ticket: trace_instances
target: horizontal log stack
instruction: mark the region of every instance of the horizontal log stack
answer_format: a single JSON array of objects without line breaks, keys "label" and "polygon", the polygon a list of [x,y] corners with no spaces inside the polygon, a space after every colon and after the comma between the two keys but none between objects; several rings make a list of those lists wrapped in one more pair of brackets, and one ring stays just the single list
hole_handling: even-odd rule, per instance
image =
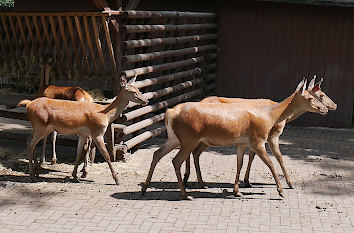
[{"label": "horizontal log stack", "polygon": [[139,144],[164,132],[165,128],[161,123],[164,119],[166,109],[184,101],[192,101],[205,95],[212,93],[215,88],[215,83],[217,63],[217,33],[216,14],[209,13],[166,11],[126,11],[118,16],[121,23],[120,31],[123,39],[121,43],[122,51],[121,59],[122,65],[121,75],[129,79],[137,75],[136,86],[141,89],[145,96],[150,101],[148,106],[139,107],[131,103],[128,108],[112,127],[109,131],[113,138],[112,145],[112,154],[119,156],[133,148],[137,148]]}]

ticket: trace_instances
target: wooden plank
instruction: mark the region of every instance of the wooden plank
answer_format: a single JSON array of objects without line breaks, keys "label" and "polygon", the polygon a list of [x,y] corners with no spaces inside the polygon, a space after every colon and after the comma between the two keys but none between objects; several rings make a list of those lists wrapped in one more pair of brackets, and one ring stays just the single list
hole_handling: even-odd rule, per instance
[{"label": "wooden plank", "polygon": [[161,71],[178,67],[182,67],[191,65],[195,65],[199,63],[204,61],[204,57],[195,57],[197,58],[192,58],[185,60],[174,62],[167,63],[158,65],[148,66],[123,71],[122,74],[123,74],[128,78],[133,77],[136,75],[141,75]]},{"label": "wooden plank", "polygon": [[139,18],[177,18],[175,17],[182,18],[213,18],[217,16],[217,14],[216,13],[196,12],[189,12],[169,11],[139,11],[124,9],[126,10],[122,13],[124,18],[134,19]]},{"label": "wooden plank", "polygon": [[[116,17],[110,21],[114,29],[112,35],[114,35],[114,40],[113,38],[114,46],[115,59],[117,66],[117,73],[120,74],[125,68],[123,67],[122,58],[124,51],[124,47],[123,49],[122,43],[127,34],[123,33],[120,33],[119,28],[123,23],[121,17]],[[116,75],[113,78],[113,87],[114,95],[118,95],[120,88],[120,76]]]},{"label": "wooden plank", "polygon": [[102,67],[102,72],[104,76],[106,76],[106,72],[104,60],[101,44],[100,40],[99,35],[97,24],[96,18],[93,16],[92,15],[91,19],[94,32],[96,47],[98,51],[100,60]]},{"label": "wooden plank", "polygon": [[111,38],[110,36],[108,24],[107,17],[103,16],[102,17],[102,24],[103,22],[106,38],[108,48],[109,52],[109,53],[111,60],[112,63],[111,64],[113,68],[114,73],[117,73],[117,68],[116,64],[115,57],[112,44]]},{"label": "wooden plank", "polygon": [[54,55],[53,51],[54,51],[53,47],[52,46],[52,41],[51,43],[49,32],[46,21],[45,16],[41,16],[41,20],[43,28],[44,33],[46,40],[49,51],[51,51],[53,54]]},{"label": "wooden plank", "polygon": [[155,59],[172,56],[170,57],[173,57],[180,56],[188,54],[193,54],[203,52],[207,50],[213,50],[217,49],[217,44],[213,44],[211,45],[198,46],[194,47],[186,48],[174,50],[161,51],[142,54],[137,54],[125,56],[123,58],[123,62],[128,63],[145,61]]},{"label": "wooden plank", "polygon": [[[70,51],[68,46],[67,39],[63,22],[61,16],[58,16],[57,18],[59,26],[59,28],[62,38],[64,46],[66,53],[66,59],[65,59],[61,62],[64,62],[70,67],[72,74],[73,77],[75,77],[75,71],[73,65],[73,63]],[[71,46],[74,47],[75,47],[75,45]]]},{"label": "wooden plank", "polygon": [[74,20],[75,20],[76,27],[79,37],[81,48],[83,52],[85,58],[84,60],[86,65],[87,73],[90,74],[91,72],[91,71],[88,58],[88,53],[86,52],[85,41],[84,43],[84,38],[81,27],[80,21],[78,16],[74,16]]},{"label": "wooden plank", "polygon": [[17,20],[17,24],[18,24],[20,30],[20,34],[24,44],[24,46],[28,55],[30,52],[26,36],[25,35],[25,34],[21,18],[21,16],[16,16]]},{"label": "wooden plank", "polygon": [[12,40],[14,40],[16,44],[16,48],[15,52],[18,57],[20,57],[22,55],[22,51],[21,47],[19,43],[19,39],[20,39],[17,34],[16,27],[15,29],[14,23],[12,17],[12,16],[7,17],[9,18],[9,22],[11,30],[12,30],[13,36]]},{"label": "wooden plank", "polygon": [[31,22],[30,24],[29,16],[25,16],[25,22],[28,30],[28,34],[32,42],[31,51],[32,54],[36,53],[33,51],[36,50],[35,45],[35,41],[32,31]]},{"label": "wooden plank", "polygon": [[45,52],[44,44],[42,38],[42,33],[40,31],[38,23],[37,18],[36,16],[32,16],[32,19],[34,23],[35,28],[37,35],[37,37],[39,41],[40,47],[43,55]]},{"label": "wooden plank", "polygon": [[203,35],[199,35],[187,36],[177,37],[159,38],[149,39],[133,40],[125,41],[123,42],[123,46],[127,48],[132,48],[141,47],[154,46],[167,44],[184,43],[197,41],[206,40],[213,40],[217,38],[217,34],[205,34]]},{"label": "wooden plank", "polygon": [[77,38],[75,38],[74,32],[71,19],[70,16],[66,16],[66,19],[69,31],[70,39],[71,37],[72,47],[74,52],[75,58],[77,62],[77,66],[79,71],[79,75],[80,73],[81,77],[83,77],[83,73],[81,65],[81,60],[78,52],[77,45],[76,40],[77,42]]},{"label": "wooden plank", "polygon": [[147,140],[148,139],[155,137],[159,135],[165,131],[166,130],[165,126],[164,126],[157,128],[153,130],[147,131],[123,143],[126,147],[126,150],[128,150],[141,143]]},{"label": "wooden plank", "polygon": [[[328,95],[337,101],[336,97],[339,97],[338,93],[335,92],[335,89],[333,89],[333,84],[336,82],[332,82],[337,78],[331,75],[334,64],[333,54],[335,51],[335,45],[334,45],[337,35],[335,35],[337,14],[336,10],[326,7],[326,10],[323,19],[322,23],[325,24],[324,37],[320,39],[324,40],[323,49],[323,56],[321,59],[323,60],[323,64],[321,68],[322,74],[325,80],[324,83],[325,87],[327,87],[326,92]],[[323,119],[334,127],[336,124],[335,120],[335,116]],[[315,122],[311,117],[309,121],[308,119],[302,124],[308,126]],[[337,115],[339,110],[340,113],[339,108],[336,112]],[[337,102],[340,107],[340,103]]]},{"label": "wooden plank", "polygon": [[[147,92],[143,94],[144,97],[149,100],[152,99],[156,99],[173,93],[177,93],[177,92],[185,89],[190,87],[194,87],[195,89],[195,86],[203,83],[204,79],[202,78],[199,78],[184,82],[183,82],[173,86],[168,86],[164,88],[155,91],[149,92]],[[136,103],[130,102],[127,108],[129,108],[139,105]]]},{"label": "wooden plank", "polygon": [[[334,33],[335,37],[332,43],[334,43],[332,52],[331,53],[332,62],[331,60],[332,66],[331,77],[329,85],[333,91],[332,93],[340,93],[345,90],[349,90],[345,93],[350,93],[350,87],[349,89],[341,83],[346,83],[343,73],[341,57],[343,52],[342,48],[343,44],[344,28],[344,18],[343,11],[339,9],[336,9],[336,20]],[[338,108],[335,113],[333,117],[334,123],[334,127],[341,127],[350,126],[347,116],[349,116],[348,112],[349,108]],[[347,99],[350,95],[347,96],[341,95],[337,106],[347,106],[346,102],[348,102]],[[338,86],[341,86],[340,90],[338,90]]]},{"label": "wooden plank", "polygon": [[[354,83],[353,78],[354,72],[352,68],[352,62],[354,58],[354,45],[353,41],[354,37],[354,33],[351,29],[354,25],[354,17],[352,13],[352,9],[349,8],[344,11],[345,18],[344,23],[344,35],[341,56],[342,54],[340,63],[342,67],[340,68],[341,72],[340,71],[341,77],[336,84],[337,86],[336,90],[334,90],[337,94],[342,93],[340,98],[344,98],[343,106],[350,106],[348,107],[344,107],[344,111],[342,114],[335,112],[335,114],[342,115],[341,125],[337,124],[339,128],[340,127],[350,127],[354,124],[353,109],[349,107],[354,105]],[[333,98],[336,102],[338,98]],[[336,117],[335,121],[337,121],[337,116]],[[340,108],[343,105],[339,105]]]},{"label": "wooden plank", "polygon": [[58,37],[56,29],[56,27],[53,16],[49,16],[49,20],[51,27],[52,34],[54,39],[57,50],[57,53],[59,57],[63,62],[64,58],[61,52],[61,48]]},{"label": "wooden plank", "polygon": [[97,66],[96,55],[95,57],[93,46],[90,35],[90,29],[88,24],[87,17],[85,16],[83,16],[84,27],[85,29],[86,38],[89,48],[90,54],[91,52],[91,57],[93,61],[93,66],[95,71],[95,75],[98,76],[99,74]]},{"label": "wooden plank", "polygon": [[160,121],[164,120],[165,114],[166,113],[163,113],[159,114],[144,120],[128,126],[122,129],[121,131],[126,135],[128,135],[132,133],[147,127],[150,126],[155,123]]},{"label": "wooden plank", "polygon": [[101,15],[110,16],[109,11],[103,11],[101,12],[0,12],[0,15],[9,16],[51,16],[103,16]]},{"label": "wooden plank", "polygon": [[211,29],[215,29],[217,28],[217,24],[213,23],[208,23],[206,24],[189,24],[173,25],[169,24],[165,25],[123,25],[122,30],[123,30],[127,33],[141,33],[146,32],[165,31],[186,30],[192,30]]},{"label": "wooden plank", "polygon": [[5,59],[6,57],[5,61],[7,65],[7,69],[9,72],[11,68],[10,59],[7,52],[5,42],[3,38],[2,37],[1,32],[0,35],[0,45],[3,53],[5,54]]},{"label": "wooden plank", "polygon": [[169,99],[164,101],[161,101],[155,104],[146,106],[126,113],[122,115],[122,117],[117,121],[122,122],[129,121],[146,114],[149,113],[154,112],[161,109],[183,102],[196,96],[202,93],[204,91],[200,88],[178,96]]},{"label": "wooden plank", "polygon": [[7,40],[9,48],[10,48],[10,52],[12,57],[12,60],[14,60],[14,63],[17,70],[19,69],[18,63],[16,58],[15,51],[13,47],[9,32],[7,25],[5,16],[1,15],[1,19],[3,24],[3,27],[5,31],[6,40]]}]

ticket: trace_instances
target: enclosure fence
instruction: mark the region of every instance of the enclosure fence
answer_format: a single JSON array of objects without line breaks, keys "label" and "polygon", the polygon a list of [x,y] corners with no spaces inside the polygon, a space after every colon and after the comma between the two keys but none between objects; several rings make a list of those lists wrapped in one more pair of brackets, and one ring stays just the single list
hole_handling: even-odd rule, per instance
[{"label": "enclosure fence", "polygon": [[[166,108],[213,92],[215,85],[217,62],[217,21],[215,13],[165,11],[110,11],[108,12],[76,12],[54,13],[0,13],[1,20],[0,29],[1,62],[10,70],[20,68],[21,56],[25,54],[38,57],[48,51],[53,54],[60,69],[68,70],[68,81],[85,77],[110,82],[115,86],[117,81],[113,77],[124,76],[128,79],[137,76],[136,86],[141,89],[145,96],[149,101],[149,105],[142,107],[131,103],[120,118],[108,128],[107,145],[114,161],[117,155],[123,154],[148,139],[156,136],[165,131],[165,127],[160,123],[164,118]],[[112,29],[115,24],[119,30],[114,34]]]}]

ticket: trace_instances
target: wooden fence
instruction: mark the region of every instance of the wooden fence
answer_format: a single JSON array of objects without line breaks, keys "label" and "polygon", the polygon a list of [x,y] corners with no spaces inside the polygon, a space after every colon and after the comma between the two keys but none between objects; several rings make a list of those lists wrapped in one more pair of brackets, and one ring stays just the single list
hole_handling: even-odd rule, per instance
[{"label": "wooden fence", "polygon": [[[163,121],[166,108],[211,92],[215,89],[215,84],[217,64],[217,34],[216,13],[164,11],[110,11],[106,12],[25,13],[0,13],[1,20],[0,29],[1,62],[10,69],[16,69],[20,62],[22,54],[34,55],[38,57],[49,51],[55,56],[59,68],[69,70],[67,83],[73,77],[94,77],[101,80],[112,81],[113,85],[117,85],[117,79],[111,77],[125,76],[128,80],[137,75],[136,85],[150,101],[149,105],[142,107],[130,104],[120,119],[108,129],[107,145],[114,161],[117,154],[123,154],[146,140],[162,133],[166,129],[157,122]],[[113,33],[111,23],[118,26],[119,32]],[[13,67],[9,61],[13,61]]]},{"label": "wooden fence", "polygon": [[9,72],[17,70],[21,67],[22,56],[34,56],[38,58],[48,51],[54,56],[59,69],[66,74],[69,80],[84,77],[92,77],[100,79],[106,79],[111,78],[117,69],[109,31],[107,18],[110,14],[102,12],[74,12],[52,13],[36,13],[0,12],[1,21],[0,28],[1,65],[6,65]]}]

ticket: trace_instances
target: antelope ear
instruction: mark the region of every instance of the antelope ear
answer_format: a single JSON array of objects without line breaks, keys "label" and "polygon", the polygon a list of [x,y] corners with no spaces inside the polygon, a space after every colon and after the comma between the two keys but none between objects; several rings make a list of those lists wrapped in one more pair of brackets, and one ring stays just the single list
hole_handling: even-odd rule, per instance
[{"label": "antelope ear", "polygon": [[303,85],[304,79],[297,85],[296,92],[300,91],[300,90]]},{"label": "antelope ear", "polygon": [[127,81],[125,77],[126,76],[121,76],[120,81],[120,85],[121,87],[125,87],[127,83]]},{"label": "antelope ear", "polygon": [[323,78],[321,78],[321,80],[315,85],[318,85],[320,88],[321,83],[323,82]]},{"label": "antelope ear", "polygon": [[136,74],[131,80],[129,80],[128,84],[132,85],[135,81],[137,76]]},{"label": "antelope ear", "polygon": [[314,75],[314,77],[310,82],[308,86],[308,89],[309,91],[312,90],[315,84],[316,75]]},{"label": "antelope ear", "polygon": [[322,88],[320,86],[323,81],[323,78],[321,78],[321,80],[317,83],[315,84],[312,90],[314,92],[316,92],[320,90]]},{"label": "antelope ear", "polygon": [[303,96],[306,89],[307,79],[306,79],[302,88],[302,91],[301,93]]}]

